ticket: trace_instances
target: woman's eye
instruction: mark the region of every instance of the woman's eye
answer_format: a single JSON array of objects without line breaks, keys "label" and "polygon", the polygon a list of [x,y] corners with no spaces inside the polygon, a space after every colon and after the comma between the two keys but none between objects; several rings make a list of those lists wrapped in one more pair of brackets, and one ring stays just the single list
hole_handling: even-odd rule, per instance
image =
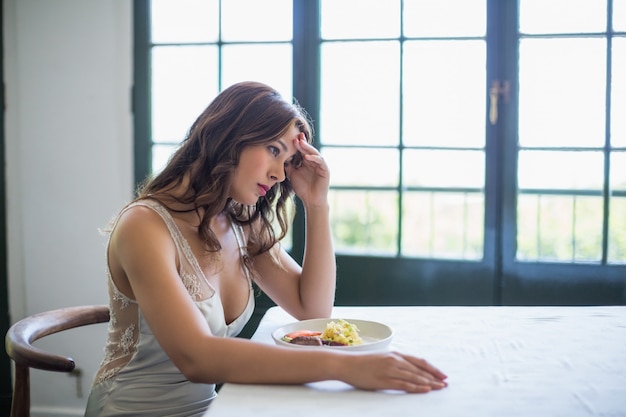
[{"label": "woman's eye", "polygon": [[271,153],[275,156],[278,156],[280,152],[280,151],[277,147],[273,146],[269,146],[268,148]]}]

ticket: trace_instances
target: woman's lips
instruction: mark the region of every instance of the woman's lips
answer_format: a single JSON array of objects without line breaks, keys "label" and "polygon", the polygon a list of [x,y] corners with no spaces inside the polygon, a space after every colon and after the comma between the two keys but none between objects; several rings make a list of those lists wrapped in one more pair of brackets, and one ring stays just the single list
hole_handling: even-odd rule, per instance
[{"label": "woman's lips", "polygon": [[267,186],[262,184],[258,184],[258,186],[260,193],[261,196],[265,196],[269,190],[271,188]]}]

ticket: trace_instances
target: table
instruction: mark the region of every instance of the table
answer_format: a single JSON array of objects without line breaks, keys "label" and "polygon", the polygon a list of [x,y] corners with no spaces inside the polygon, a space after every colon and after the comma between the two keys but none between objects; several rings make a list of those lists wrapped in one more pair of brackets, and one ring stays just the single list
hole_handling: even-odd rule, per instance
[{"label": "table", "polygon": [[[390,325],[395,331],[391,348],[426,358],[448,375],[449,386],[443,390],[422,394],[361,391],[338,381],[327,381],[295,386],[249,385],[225,384],[206,416],[237,417],[372,416],[478,416],[482,417],[549,416],[626,416],[626,306],[552,307],[507,307],[335,307],[332,318],[376,320]],[[252,339],[260,343],[272,343],[271,331],[295,320],[277,306],[267,311]]]}]

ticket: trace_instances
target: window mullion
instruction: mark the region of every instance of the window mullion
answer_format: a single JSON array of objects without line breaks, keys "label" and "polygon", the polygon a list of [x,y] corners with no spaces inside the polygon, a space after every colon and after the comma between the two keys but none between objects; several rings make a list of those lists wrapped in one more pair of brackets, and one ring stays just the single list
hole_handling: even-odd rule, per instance
[{"label": "window mullion", "polygon": [[[320,50],[319,46],[320,38],[320,16],[320,7],[319,0],[293,0],[293,94],[296,101],[310,114],[315,132],[319,132],[318,123],[320,111],[319,97],[320,83]],[[301,260],[304,249],[305,236],[304,211],[301,202],[297,199],[297,208],[293,226],[292,249],[292,254],[296,259]],[[314,145],[319,147],[320,142],[316,135]]]},{"label": "window mullion", "polygon": [[151,173],[152,157],[151,120],[151,70],[150,59],[151,53],[150,20],[150,0],[135,0],[133,4],[134,42],[134,63],[132,95],[132,110],[134,118],[134,182],[138,185]]}]

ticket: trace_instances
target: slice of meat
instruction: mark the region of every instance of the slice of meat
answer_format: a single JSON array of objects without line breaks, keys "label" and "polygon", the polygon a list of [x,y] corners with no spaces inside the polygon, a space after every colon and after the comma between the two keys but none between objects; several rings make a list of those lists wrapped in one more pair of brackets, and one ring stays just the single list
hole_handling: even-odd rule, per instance
[{"label": "slice of meat", "polygon": [[299,345],[318,346],[322,346],[322,342],[320,338],[317,336],[297,336],[290,341],[290,343]]},{"label": "slice of meat", "polygon": [[323,333],[319,331],[303,330],[299,330],[288,333],[283,337],[285,338],[294,339],[294,338],[302,336],[319,336]]}]

